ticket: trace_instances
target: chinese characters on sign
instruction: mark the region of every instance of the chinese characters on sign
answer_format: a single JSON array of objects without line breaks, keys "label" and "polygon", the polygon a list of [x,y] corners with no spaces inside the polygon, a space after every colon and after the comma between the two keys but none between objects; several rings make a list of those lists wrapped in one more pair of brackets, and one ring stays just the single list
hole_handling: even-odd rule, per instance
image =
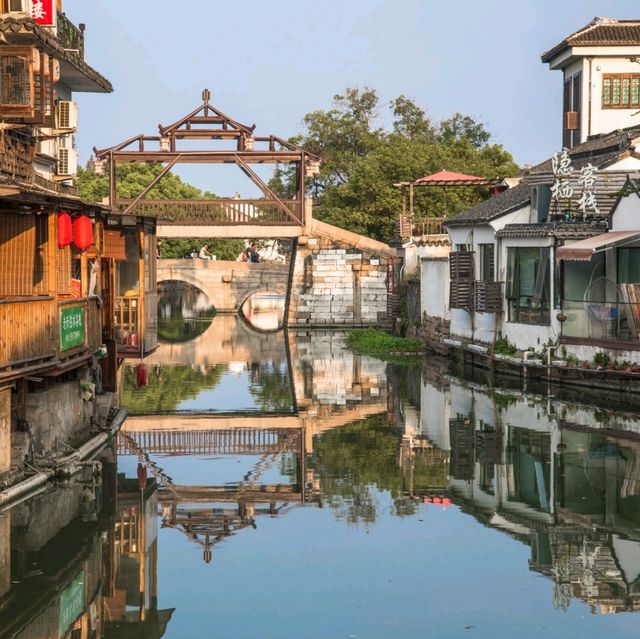
[{"label": "chinese characters on sign", "polygon": [[54,26],[54,0],[32,0],[32,19],[39,24],[45,26]]},{"label": "chinese characters on sign", "polygon": [[[552,169],[554,176],[554,182],[551,188],[551,192],[552,196],[557,203],[561,200],[566,200],[568,205],[570,200],[574,194],[574,190],[571,184],[570,179],[574,171],[569,154],[566,148],[561,151],[553,154],[552,159]],[[584,217],[590,208],[595,214],[599,213],[597,206],[594,190],[596,178],[595,173],[596,167],[589,163],[581,169],[577,182],[582,187],[582,191],[578,200],[577,204]]]},{"label": "chinese characters on sign", "polygon": [[61,352],[84,344],[85,328],[84,308],[80,306],[76,307],[65,308],[61,310],[60,321],[60,338]]}]

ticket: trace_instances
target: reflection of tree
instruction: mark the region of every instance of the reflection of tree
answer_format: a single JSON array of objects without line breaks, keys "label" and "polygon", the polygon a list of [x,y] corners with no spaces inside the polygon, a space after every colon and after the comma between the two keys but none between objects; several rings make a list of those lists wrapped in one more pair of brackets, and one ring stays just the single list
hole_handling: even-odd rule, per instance
[{"label": "reflection of tree", "polygon": [[293,407],[293,401],[290,377],[286,363],[268,361],[270,362],[252,362],[249,366],[249,372],[251,381],[250,392],[255,399],[258,409],[265,412],[284,411],[290,411]]},{"label": "reflection of tree", "polygon": [[164,414],[174,412],[179,403],[187,399],[193,399],[203,390],[209,390],[215,388],[227,367],[223,365],[218,365],[208,368],[194,368],[187,366],[165,366],[150,370],[148,376],[148,385],[137,389],[136,380],[136,370],[128,367],[125,372],[122,399],[122,405],[132,414]]},{"label": "reflection of tree", "polygon": [[398,454],[402,439],[402,432],[389,426],[384,415],[375,415],[349,425],[323,433],[314,442],[314,451],[309,460],[309,466],[319,479],[323,499],[336,510],[339,517],[354,523],[361,521],[374,522],[377,515],[376,491],[388,490],[393,498],[395,514],[400,515],[415,513],[415,503],[403,497],[405,485],[403,470],[398,466]]},{"label": "reflection of tree", "polygon": [[159,310],[158,325],[158,333],[161,340],[172,343],[188,341],[197,337],[209,328],[216,313],[214,306],[202,306],[202,301],[207,299],[199,289],[186,283],[166,282],[161,285],[158,306]]}]

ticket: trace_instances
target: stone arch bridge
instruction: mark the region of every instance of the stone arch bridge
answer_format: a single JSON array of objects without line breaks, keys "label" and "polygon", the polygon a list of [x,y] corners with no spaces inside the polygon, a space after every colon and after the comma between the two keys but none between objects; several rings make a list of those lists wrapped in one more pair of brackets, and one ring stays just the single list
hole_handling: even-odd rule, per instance
[{"label": "stone arch bridge", "polygon": [[158,282],[176,281],[188,283],[198,288],[206,295],[217,312],[236,312],[241,309],[245,301],[255,293],[267,291],[286,295],[289,275],[289,266],[285,264],[269,263],[254,263],[230,261],[206,260],[196,259],[158,259],[157,276]]},{"label": "stone arch bridge", "polygon": [[[288,327],[380,326],[388,323],[395,309],[398,281],[397,260],[395,250],[385,244],[343,229],[315,220],[308,215],[306,225],[293,241],[293,252],[290,264],[227,262],[192,259],[158,261],[158,282],[177,280],[190,283],[202,290],[219,312],[235,312],[254,292],[269,291],[286,294],[284,325]],[[166,233],[162,226],[158,227],[158,237],[212,237],[209,227],[192,224],[187,227],[172,226],[172,233]],[[281,237],[272,230],[273,237]]]}]

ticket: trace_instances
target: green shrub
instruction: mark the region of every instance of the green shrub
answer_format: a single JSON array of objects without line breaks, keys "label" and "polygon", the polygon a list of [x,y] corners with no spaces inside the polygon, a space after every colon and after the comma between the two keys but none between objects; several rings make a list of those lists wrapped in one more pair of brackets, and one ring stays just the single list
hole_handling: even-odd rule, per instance
[{"label": "green shrub", "polygon": [[517,352],[517,347],[509,342],[508,339],[502,337],[497,339],[494,345],[493,350],[494,354],[498,354],[508,356],[514,356]]}]

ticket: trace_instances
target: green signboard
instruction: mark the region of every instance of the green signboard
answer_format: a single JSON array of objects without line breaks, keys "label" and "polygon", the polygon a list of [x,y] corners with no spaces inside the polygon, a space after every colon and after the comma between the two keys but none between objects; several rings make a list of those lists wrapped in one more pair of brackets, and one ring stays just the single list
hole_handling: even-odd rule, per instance
[{"label": "green signboard", "polygon": [[66,307],[61,310],[60,325],[60,340],[61,350],[64,351],[84,344],[85,330],[85,322],[84,309],[82,306]]},{"label": "green signboard", "polygon": [[69,627],[75,622],[82,613],[84,608],[84,570],[81,570],[60,595],[60,622],[59,626],[60,632],[60,636],[64,636]]}]

